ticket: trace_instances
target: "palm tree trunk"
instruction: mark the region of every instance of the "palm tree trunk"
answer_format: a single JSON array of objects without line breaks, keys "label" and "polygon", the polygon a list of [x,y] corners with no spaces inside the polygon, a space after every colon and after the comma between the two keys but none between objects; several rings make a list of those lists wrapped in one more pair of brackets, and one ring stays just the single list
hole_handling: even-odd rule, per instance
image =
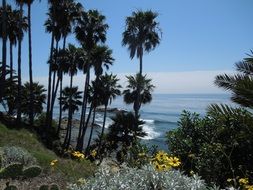
[{"label": "palm tree trunk", "polygon": [[[61,128],[62,118],[62,103],[60,100],[59,111],[59,118],[58,125],[58,129]],[[60,99],[62,99],[62,89],[63,91],[62,82],[63,74],[61,70],[60,73],[61,71],[60,76],[61,74],[60,79]]]},{"label": "palm tree trunk", "polygon": [[6,0],[3,0],[2,3],[3,8],[2,23],[2,37],[3,41],[2,50],[2,73],[0,81],[1,86],[0,87],[0,101],[1,101],[4,95],[5,78],[6,74],[6,60],[7,48],[7,44],[6,21],[7,19],[6,14]]},{"label": "palm tree trunk", "polygon": [[[140,90],[140,85],[138,82],[137,87],[137,97],[135,103],[134,101],[134,106],[135,118],[138,118],[139,112],[141,105],[141,97],[140,93],[141,89]],[[142,73],[143,61],[143,49],[144,48],[140,47],[141,48],[140,59],[140,69],[139,73],[140,77],[142,77]]]},{"label": "palm tree trunk", "polygon": [[32,128],[34,121],[34,116],[33,112],[34,114],[33,108],[34,110],[33,105],[34,98],[33,89],[33,83],[32,66],[32,45],[31,28],[31,5],[29,2],[28,7],[28,31],[29,39],[28,37],[29,41],[29,74],[30,90],[30,96],[29,115],[30,125]]},{"label": "palm tree trunk", "polygon": [[84,126],[82,134],[82,136],[83,134],[82,139],[84,139],[88,126],[91,115],[93,109],[93,105],[91,105],[88,115],[87,119]]},{"label": "palm tree trunk", "polygon": [[[50,112],[50,121],[52,121],[53,117],[53,112],[54,104],[56,96],[56,94],[54,92],[56,87],[58,90],[58,85],[55,85],[56,75],[56,71],[54,71],[53,74],[53,80],[52,95],[51,103]],[[56,52],[54,60],[54,64],[56,64],[57,60],[58,48],[59,41],[57,39],[56,44]],[[57,82],[59,83],[58,79]],[[57,94],[57,89],[56,92]]]},{"label": "palm tree trunk", "polygon": [[[71,95],[70,100],[68,113],[69,123],[68,121],[69,125],[69,134],[67,144],[67,148],[69,147],[71,138],[72,126],[72,112],[73,114],[72,109],[72,97]],[[70,80],[70,89],[72,89],[73,83],[73,76],[71,73]]]},{"label": "palm tree trunk", "polygon": [[[50,114],[51,102],[51,83],[52,75],[51,77],[52,73],[52,65],[49,61],[49,66],[48,83],[48,90],[47,101],[47,105],[46,122],[46,126],[47,130],[50,128],[51,124]],[[50,60],[52,60],[53,53],[54,43],[54,32],[52,32],[51,42],[50,53]]]},{"label": "palm tree trunk", "polygon": [[[85,119],[85,113],[86,111],[84,107],[86,95],[85,94],[86,85],[84,85],[84,89],[83,98],[81,112],[80,122],[78,135],[76,149],[78,149],[79,145],[79,141],[81,137],[82,132],[82,128],[83,124],[82,126],[83,122],[83,119]],[[86,79],[85,82],[86,84]]]},{"label": "palm tree trunk", "polygon": [[93,110],[93,115],[91,127],[90,134],[86,149],[85,153],[87,156],[87,152],[88,153],[91,141],[93,132],[95,119],[96,111],[96,107],[94,107]]},{"label": "palm tree trunk", "polygon": [[10,79],[12,83],[13,77],[13,45],[10,41]]},{"label": "palm tree trunk", "polygon": [[90,77],[90,68],[88,68],[86,75],[86,79],[85,83],[84,92],[83,98],[82,111],[80,122],[78,138],[76,148],[76,150],[82,151],[83,147],[84,139],[85,133],[84,135],[85,130],[83,126],[83,125],[85,121],[87,105],[87,96],[89,83]]},{"label": "palm tree trunk", "polygon": [[98,152],[100,159],[100,164],[102,162],[101,149],[102,142],[104,134],[105,126],[106,119],[107,115],[107,109],[108,103],[106,103],[105,106],[104,116],[103,121],[102,130],[100,139],[98,148]]},{"label": "palm tree trunk", "polygon": [[20,7],[20,13],[19,24],[19,28],[18,45],[18,87],[17,104],[17,124],[19,125],[21,121],[21,87],[22,83],[21,78],[21,51],[22,35],[21,37],[22,29],[22,22],[21,24],[22,20],[23,5],[21,2]]},{"label": "palm tree trunk", "polygon": [[[58,127],[58,131],[61,127],[62,119],[62,104],[60,100],[59,111],[59,116]],[[60,74],[60,99],[62,99],[62,94],[63,86],[62,82],[63,84],[63,72],[61,69]],[[65,50],[66,42],[66,36],[64,37],[63,46],[63,50]]]}]

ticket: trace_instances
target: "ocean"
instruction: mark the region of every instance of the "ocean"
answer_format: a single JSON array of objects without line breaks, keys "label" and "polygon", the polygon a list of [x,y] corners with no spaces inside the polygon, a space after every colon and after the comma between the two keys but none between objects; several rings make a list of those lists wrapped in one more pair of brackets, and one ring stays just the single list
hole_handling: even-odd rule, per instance
[{"label": "ocean", "polygon": [[[142,142],[148,145],[148,146],[157,145],[159,149],[166,150],[168,149],[165,136],[168,131],[178,127],[177,121],[178,122],[183,110],[185,110],[198,113],[202,116],[204,116],[206,111],[207,106],[213,103],[217,103],[228,104],[232,105],[229,94],[154,94],[151,104],[142,105],[140,113],[141,115],[141,119],[145,121],[145,124],[143,125],[143,129],[148,135],[142,139]],[[123,109],[128,111],[132,111],[132,105],[126,105],[123,101],[123,97],[117,97],[112,103],[109,107]],[[103,113],[98,113],[96,117],[96,123],[102,126],[103,117]],[[109,114],[106,120],[106,129],[113,121],[109,118],[113,115]],[[78,129],[74,128],[73,131],[73,141],[75,141]],[[79,119],[80,115],[80,112],[77,112],[74,116],[74,118]],[[56,118],[58,109],[56,109],[55,116]],[[96,134],[94,134],[93,138],[96,138]],[[67,112],[63,115],[67,116]],[[89,130],[87,134],[89,134]]]}]

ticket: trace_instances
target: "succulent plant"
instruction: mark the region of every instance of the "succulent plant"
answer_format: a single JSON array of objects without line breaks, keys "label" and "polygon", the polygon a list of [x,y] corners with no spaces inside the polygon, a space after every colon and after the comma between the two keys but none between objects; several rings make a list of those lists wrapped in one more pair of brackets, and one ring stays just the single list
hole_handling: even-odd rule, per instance
[{"label": "succulent plant", "polygon": [[5,167],[0,170],[0,178],[15,178],[21,175],[22,175],[23,164],[17,163],[13,163]]},{"label": "succulent plant", "polygon": [[49,185],[44,185],[46,184],[42,185],[39,187],[39,190],[49,190]]},{"label": "succulent plant", "polygon": [[31,178],[39,176],[41,174],[42,170],[40,166],[32,166],[25,168],[23,171],[23,176],[26,178]]},{"label": "succulent plant", "polygon": [[59,186],[57,184],[53,184],[50,186],[50,190],[60,190]]}]

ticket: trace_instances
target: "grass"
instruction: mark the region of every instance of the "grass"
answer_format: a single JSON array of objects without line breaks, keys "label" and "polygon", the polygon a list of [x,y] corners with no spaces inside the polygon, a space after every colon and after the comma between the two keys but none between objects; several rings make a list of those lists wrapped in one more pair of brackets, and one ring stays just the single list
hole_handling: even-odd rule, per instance
[{"label": "grass", "polygon": [[[45,147],[38,139],[37,135],[28,131],[29,130],[23,129],[18,130],[16,129],[10,129],[0,123],[0,147],[5,146],[17,146],[21,147],[25,149],[33,155],[37,160],[39,164],[43,169],[44,173],[49,174],[54,174],[59,175],[65,180],[69,182],[74,182],[80,178],[86,178],[94,174],[96,167],[95,165],[86,160],[81,161],[77,161],[69,159],[64,159],[59,157],[53,152]],[[55,159],[59,161],[54,169],[50,166],[50,162]]]}]

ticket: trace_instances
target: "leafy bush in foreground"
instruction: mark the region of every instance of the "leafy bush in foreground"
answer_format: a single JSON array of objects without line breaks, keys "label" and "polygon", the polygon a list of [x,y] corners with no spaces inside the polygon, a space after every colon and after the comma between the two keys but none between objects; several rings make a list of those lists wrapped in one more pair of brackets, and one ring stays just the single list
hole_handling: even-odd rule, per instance
[{"label": "leafy bush in foreground", "polygon": [[30,166],[36,164],[36,160],[29,152],[22,148],[14,146],[8,146],[0,148],[1,162],[1,167],[5,167],[12,163],[19,163],[25,166]]},{"label": "leafy bush in foreground", "polygon": [[[232,183],[237,178],[249,177],[249,179],[250,183],[253,179],[249,176],[253,176],[253,167],[252,163],[253,157],[253,116],[249,111],[239,108],[234,108],[224,105],[211,105],[208,109],[207,115],[202,119],[198,114],[186,112],[184,111],[179,122],[179,127],[173,131],[168,132],[167,139],[170,152],[178,156],[182,162],[182,168],[188,173],[194,172],[203,177],[206,182],[220,185],[224,187],[228,185],[227,179],[232,179]],[[235,181],[233,186],[238,187]]]},{"label": "leafy bush in foreground", "polygon": [[198,176],[194,175],[193,177],[188,177],[184,175],[178,171],[172,170],[164,172],[159,172],[155,170],[153,166],[147,165],[141,169],[133,168],[129,168],[125,167],[116,173],[111,173],[108,168],[101,168],[97,173],[94,178],[91,179],[86,183],[82,185],[74,184],[69,185],[68,188],[70,190],[93,190],[91,189],[98,190],[96,189],[103,190],[149,190],[147,189],[154,190],[167,190],[171,189],[176,190],[202,190],[207,189],[203,180],[201,180]]}]

